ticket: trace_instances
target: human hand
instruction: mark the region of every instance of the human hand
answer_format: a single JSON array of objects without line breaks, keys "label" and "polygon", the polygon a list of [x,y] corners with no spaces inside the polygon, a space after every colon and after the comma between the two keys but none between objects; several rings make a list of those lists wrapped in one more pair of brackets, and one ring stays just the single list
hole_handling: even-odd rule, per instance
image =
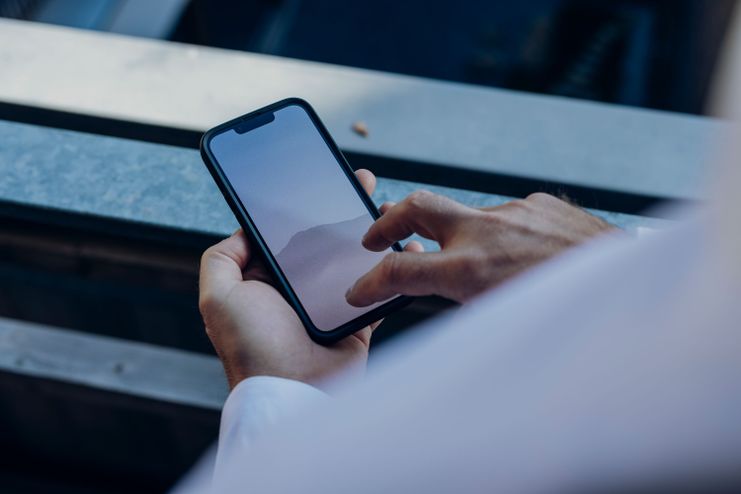
[{"label": "human hand", "polygon": [[363,240],[363,246],[374,251],[381,251],[415,233],[439,243],[442,251],[433,253],[408,252],[388,254],[377,266],[357,281],[347,294],[347,301],[354,306],[367,306],[400,294],[413,296],[438,295],[460,302],[464,302],[539,263],[600,234],[614,230],[608,223],[551,195],[539,193],[495,207],[479,209],[467,207],[448,198],[425,191],[417,191],[397,205],[390,203],[381,207],[383,215],[369,230]]},{"label": "human hand", "polygon": [[[295,312],[274,287],[266,270],[255,256],[242,230],[205,251],[201,260],[199,307],[205,323],[207,333],[223,365],[231,388],[246,378],[259,375],[282,377],[317,384],[340,372],[352,370],[364,371],[372,332],[380,322],[371,325],[329,347],[319,345],[311,340]],[[360,169],[356,174],[368,195],[373,193],[376,181],[372,173]],[[415,242],[410,248],[414,250],[422,250]]]}]

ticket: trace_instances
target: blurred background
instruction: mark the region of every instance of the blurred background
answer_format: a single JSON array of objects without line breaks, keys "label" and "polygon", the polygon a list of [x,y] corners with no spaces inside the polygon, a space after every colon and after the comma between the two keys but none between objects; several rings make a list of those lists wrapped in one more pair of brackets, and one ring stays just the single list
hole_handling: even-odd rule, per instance
[{"label": "blurred background", "polygon": [[[263,58],[245,58],[243,67],[257,67],[282,89],[303,89],[304,80],[284,81],[298,74],[309,75],[320,104],[343,96],[335,114],[320,111],[352,165],[371,168],[381,176],[377,200],[398,200],[421,184],[471,205],[492,205],[539,190],[563,193],[625,229],[662,224],[646,209],[669,198],[696,201],[707,144],[722,124],[706,115],[713,78],[736,3],[732,0],[423,0],[354,2],[343,0],[0,0],[0,18],[29,22],[0,22],[0,31],[17,33],[0,47],[0,423],[0,493],[127,493],[166,492],[216,438],[220,407],[226,393],[220,366],[204,334],[197,307],[197,269],[202,250],[235,228],[234,221],[206,173],[197,152],[198,138],[217,115],[234,116],[262,95],[239,94],[224,104],[198,80],[182,82],[202,67],[229,70],[219,52],[186,48],[197,45],[275,56],[300,62],[289,67],[263,64]],[[82,36],[50,25],[151,39],[139,58],[105,51],[122,45],[101,35],[96,66],[78,76],[60,73],[68,60],[50,61],[48,70],[17,52],[30,41],[57,39],[72,59]],[[150,107],[169,108],[147,90],[187,85],[190,98],[216,110],[199,115],[198,130],[187,113],[171,125],[148,121]],[[376,346],[446,307],[423,301],[387,319],[374,342]],[[108,79],[130,78],[131,94],[112,94],[99,110],[84,97],[98,89],[88,82],[109,69]],[[501,157],[526,157],[532,152],[537,166],[513,177]],[[370,137],[350,131],[356,115],[370,119]],[[368,86],[383,82],[386,100],[367,100]],[[171,59],[152,57],[166,52],[175,60],[194,60],[185,72]],[[311,61],[358,69],[339,74]],[[364,69],[424,78],[377,77]],[[116,60],[137,60],[119,73]],[[499,105],[477,113],[479,100]],[[86,102],[84,110],[65,106],[70,100]],[[131,108],[143,118],[122,119]],[[182,51],[155,50],[178,43]],[[549,96],[523,99],[519,92]],[[451,117],[459,101],[468,106]],[[485,163],[472,172],[469,161]],[[503,137],[486,133],[497,128]]]},{"label": "blurred background", "polygon": [[459,2],[426,0],[355,2],[336,0],[157,0],[0,0],[0,16],[62,25],[296,58],[447,80],[681,112],[702,113],[708,93],[710,79],[735,0],[532,0],[525,2],[470,0]]}]

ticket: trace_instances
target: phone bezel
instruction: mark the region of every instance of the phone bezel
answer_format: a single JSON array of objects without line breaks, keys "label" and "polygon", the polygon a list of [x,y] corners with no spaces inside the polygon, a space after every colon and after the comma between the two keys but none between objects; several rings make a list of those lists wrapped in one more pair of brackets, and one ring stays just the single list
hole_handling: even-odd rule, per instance
[{"label": "phone bezel", "polygon": [[[238,117],[215,127],[205,132],[201,139],[200,148],[202,158],[218,187],[252,244],[258,248],[261,257],[277,284],[279,290],[296,312],[312,340],[325,345],[333,343],[361,329],[410,303],[412,298],[404,296],[399,296],[372,310],[330,331],[323,331],[315,326],[263,238],[246,209],[237,195],[210,148],[211,141],[217,135],[232,130],[246,122],[291,106],[297,106],[305,111],[332,153],[341,169],[353,186],[374,220],[380,218],[380,213],[357,179],[354,172],[314,110],[308,102],[299,98],[288,98]],[[396,251],[402,251],[401,246],[397,243],[391,247]]]}]

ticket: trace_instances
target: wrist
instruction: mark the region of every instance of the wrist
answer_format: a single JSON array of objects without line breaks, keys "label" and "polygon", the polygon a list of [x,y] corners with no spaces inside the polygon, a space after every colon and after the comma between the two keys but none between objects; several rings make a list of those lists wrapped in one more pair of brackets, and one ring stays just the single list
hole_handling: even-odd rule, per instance
[{"label": "wrist", "polygon": [[217,350],[217,355],[222,364],[227,382],[230,390],[233,390],[238,384],[247,379],[254,376],[250,371],[242,356],[227,353]]}]

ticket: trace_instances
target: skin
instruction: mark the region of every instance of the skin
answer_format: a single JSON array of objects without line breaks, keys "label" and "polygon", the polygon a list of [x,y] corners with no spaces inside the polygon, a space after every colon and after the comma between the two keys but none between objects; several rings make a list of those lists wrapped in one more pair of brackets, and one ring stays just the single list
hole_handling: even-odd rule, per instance
[{"label": "skin", "polygon": [[[380,321],[344,339],[331,347],[320,346],[311,340],[295,312],[275,288],[264,266],[256,259],[247,239],[239,229],[235,234],[206,250],[201,259],[199,294],[199,307],[205,323],[206,331],[224,367],[230,388],[249,377],[262,375],[295,379],[321,387],[326,380],[341,371],[362,373],[365,368],[372,331],[379,325]],[[358,170],[356,175],[366,191],[372,195],[376,183],[375,176],[366,170]],[[422,246],[416,242],[412,242],[405,248],[411,252],[422,252]]]},{"label": "skin", "polygon": [[[462,302],[573,246],[613,229],[610,225],[567,203],[551,196],[538,194],[494,208],[473,209],[429,192],[419,191],[398,204],[385,204],[381,209],[383,216],[371,228],[362,241],[367,249],[379,251],[416,233],[439,242],[442,248],[440,253],[424,253],[419,242],[410,242],[402,253],[389,254],[380,264],[363,277],[348,291],[347,300],[355,306],[366,306],[396,294],[419,295],[435,294]],[[247,377],[272,376],[298,380],[321,387],[330,378],[339,373],[364,373],[372,333],[380,321],[329,347],[318,345],[310,339],[295,312],[275,288],[264,266],[256,259],[244,233],[240,231],[208,249],[201,258],[199,307],[205,323],[207,333],[222,362],[231,389]],[[374,192],[376,179],[368,170],[359,170],[355,173],[369,196]]]},{"label": "skin", "polygon": [[372,226],[363,239],[363,245],[370,250],[382,251],[393,243],[407,238],[414,233],[438,242],[442,251],[435,253],[393,253],[386,256],[381,263],[359,280],[347,293],[347,299],[350,304],[361,307],[386,299],[396,294],[419,296],[426,295],[438,295],[463,303],[485,291],[566,250],[602,234],[615,230],[611,225],[579,208],[548,194],[536,193],[523,200],[515,200],[500,206],[480,209],[467,207],[448,198],[425,191],[417,191],[398,204],[384,205],[385,214]]}]

